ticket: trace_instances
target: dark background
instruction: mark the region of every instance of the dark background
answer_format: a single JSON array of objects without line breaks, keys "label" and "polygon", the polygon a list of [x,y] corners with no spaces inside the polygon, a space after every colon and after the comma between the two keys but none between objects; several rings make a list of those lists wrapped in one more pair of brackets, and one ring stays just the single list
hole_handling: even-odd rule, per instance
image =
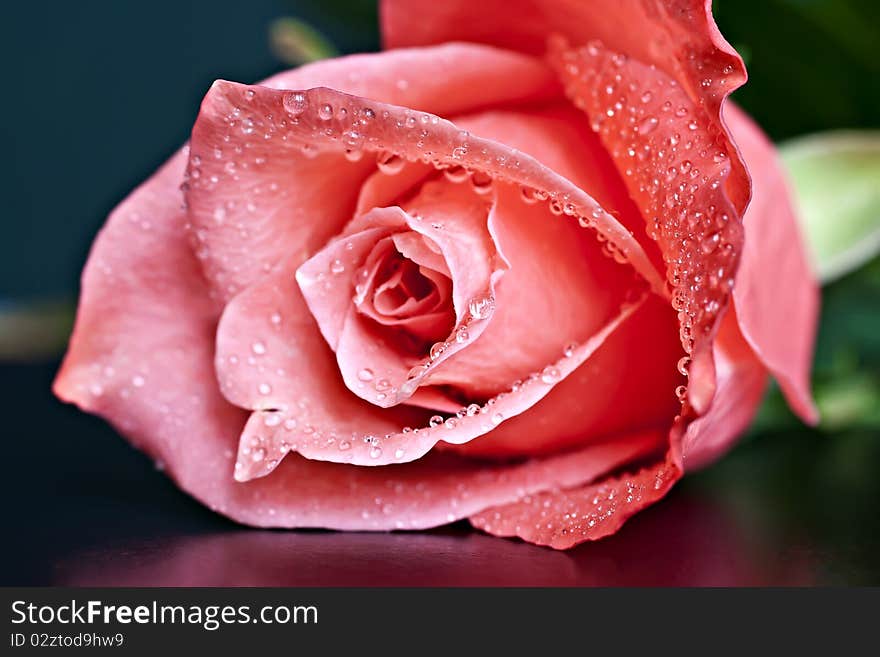
[{"label": "dark background", "polygon": [[[636,517],[615,537],[563,553],[481,535],[464,524],[421,534],[353,534],[243,530],[187,498],[100,420],[55,402],[48,390],[61,350],[51,346],[31,353],[5,353],[1,363],[3,522],[0,584],[855,584],[880,583],[880,431],[862,412],[839,414],[816,429],[804,429],[784,410],[773,390],[756,426],[728,458],[683,482],[664,502]],[[268,26],[276,18],[295,15],[316,27],[343,53],[379,49],[374,2],[248,0],[123,2],[119,1],[7,3],[0,19],[0,46],[4,91],[0,108],[2,229],[0,241],[0,311],[72,303],[89,245],[108,212],[186,139],[202,96],[215,78],[254,82],[286,67],[269,47]],[[725,36],[746,58],[751,80],[735,97],[776,140],[832,128],[880,128],[880,14],[876,0],[717,0],[716,17]],[[872,395],[880,362],[880,267],[877,260],[826,288],[815,384],[822,391],[843,396],[854,377],[869,378],[867,405],[880,404]],[[63,334],[65,312],[54,313]]]}]

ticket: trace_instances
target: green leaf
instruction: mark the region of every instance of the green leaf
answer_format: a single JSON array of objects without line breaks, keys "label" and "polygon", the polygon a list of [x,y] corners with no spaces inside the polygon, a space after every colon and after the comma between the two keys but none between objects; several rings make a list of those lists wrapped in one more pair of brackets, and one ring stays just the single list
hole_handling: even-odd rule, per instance
[{"label": "green leaf", "polygon": [[835,131],[815,134],[785,142],[779,148],[794,186],[800,218],[818,276],[823,283],[830,282],[859,267],[880,252],[880,131]]},{"label": "green leaf", "polygon": [[288,17],[273,20],[269,28],[269,39],[271,48],[277,57],[283,62],[289,65],[296,66],[313,61],[337,56],[338,52],[331,42],[312,26],[299,19]]},{"label": "green leaf", "polygon": [[847,377],[841,377],[829,382],[817,384],[815,394],[822,419],[821,427],[831,431],[856,427],[867,428],[880,428],[880,386],[874,377],[863,371]]},{"label": "green leaf", "polygon": [[15,361],[24,362],[57,357],[63,350],[69,336],[73,322],[75,305],[71,302],[59,301],[41,301],[28,304],[20,303],[9,303],[0,301],[0,361]]}]

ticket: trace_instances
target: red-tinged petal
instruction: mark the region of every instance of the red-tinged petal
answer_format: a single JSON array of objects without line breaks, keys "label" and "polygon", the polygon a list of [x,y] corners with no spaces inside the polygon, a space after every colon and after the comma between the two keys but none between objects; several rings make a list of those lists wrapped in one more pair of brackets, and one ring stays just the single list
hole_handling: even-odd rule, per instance
[{"label": "red-tinged petal", "polygon": [[426,0],[383,0],[381,7],[381,26],[385,48],[392,48],[460,41],[484,43],[538,55],[545,54],[548,36],[555,34],[565,37],[576,47],[595,39],[603,41],[610,49],[655,66],[684,85],[690,97],[703,99],[717,124],[720,104],[727,95],[745,82],[746,74],[741,58],[720,34],[711,13],[711,0],[654,0],[634,1],[606,0],[587,2],[580,0],[526,0],[516,3],[516,11],[511,11],[509,3],[503,0],[430,2]]},{"label": "red-tinged petal", "polygon": [[472,133],[522,151],[584,190],[615,217],[639,242],[661,275],[665,276],[665,267],[657,243],[648,236],[646,224],[639,210],[630,197],[622,176],[599,138],[584,119],[582,113],[567,102],[548,104],[540,109],[520,108],[513,110],[491,110],[456,118],[456,124]]},{"label": "red-tinged petal", "polygon": [[360,191],[355,216],[360,216],[375,208],[395,205],[399,199],[404,198],[417,191],[418,187],[422,182],[436,171],[434,167],[429,164],[421,162],[410,162],[390,152],[389,154],[380,154],[376,157],[378,170],[369,176],[363,184]]},{"label": "red-tinged petal", "polygon": [[423,111],[449,116],[472,111],[483,107],[546,101],[561,96],[561,89],[554,74],[541,59],[517,52],[473,43],[448,42],[434,46],[400,49],[390,52],[359,54],[322,60],[276,74],[260,84],[276,89],[287,90],[327,87],[349,94]]},{"label": "red-tinged petal", "polygon": [[503,257],[510,265],[494,288],[494,312],[482,335],[438,367],[426,378],[434,385],[448,384],[464,392],[468,398],[481,399],[494,395],[560,357],[567,345],[581,343],[617,314],[620,303],[627,295],[645,287],[644,282],[634,276],[632,270],[604,254],[594,235],[570,221],[554,216],[545,204],[526,204],[517,186],[497,183],[495,201],[489,220],[490,228]]},{"label": "red-tinged petal", "polygon": [[533,495],[527,495],[517,502],[488,509],[469,518],[474,526],[495,536],[517,536],[528,542],[560,549],[566,549],[587,540],[596,540],[615,533],[630,517],[665,496],[682,474],[678,456],[672,449],[663,461],[632,474],[615,477],[594,484],[559,492],[550,491]]},{"label": "red-tinged petal", "polygon": [[379,468],[366,468],[309,460],[291,453],[271,476],[232,485],[218,491],[223,512],[241,522],[266,527],[313,527],[350,530],[426,529],[465,518],[486,508],[555,487],[580,485],[656,450],[663,437],[655,432],[645,432],[554,457],[507,464],[487,463],[450,454],[432,453],[413,463]]},{"label": "red-tinged petal", "polygon": [[792,207],[792,195],[774,148],[758,127],[739,109],[731,104],[726,107],[725,118],[747,165],[752,181],[752,199],[744,217],[745,245],[733,295],[741,330],[750,346],[775,377],[791,406],[805,422],[815,423],[819,416],[810,394],[810,369],[816,333],[820,291],[809,266],[803,241]]},{"label": "red-tinged petal", "polygon": [[600,539],[616,532],[628,518],[663,497],[683,474],[685,467],[689,472],[709,463],[727,450],[752,419],[760,403],[766,380],[766,370],[757,359],[739,332],[735,315],[731,312],[725,316],[713,347],[718,379],[716,392],[708,412],[685,426],[680,420],[674,425],[669,438],[669,450],[664,460],[630,475],[617,476],[585,487],[557,492],[551,491],[524,498],[515,503],[483,511],[470,519],[475,526],[494,535],[519,537],[529,542],[565,549],[583,541]]},{"label": "red-tinged petal", "polygon": [[[481,405],[468,406],[459,416],[430,418],[426,410],[406,405],[383,409],[350,394],[340,376],[335,359],[308,313],[304,301],[289,275],[273,274],[263,278],[227,305],[217,331],[217,372],[223,394],[236,405],[256,411],[240,441],[237,478],[244,480],[266,475],[292,449],[311,459],[363,465],[381,465],[411,461],[422,457],[440,440],[456,444],[467,442],[535,405],[561,380],[590,357],[640,304],[626,304],[617,316],[591,338],[547,366],[553,372],[537,372],[525,382]],[[385,388],[383,382],[373,380],[361,383]],[[256,449],[261,458],[253,460]]]},{"label": "red-tinged petal", "polygon": [[[329,153],[342,154],[345,150],[386,158],[390,153],[411,161],[429,162],[440,168],[463,167],[492,179],[523,186],[562,208],[566,214],[598,232],[619,260],[626,261],[660,294],[664,294],[664,286],[645,251],[631,233],[588,194],[529,155],[490,140],[474,136],[437,116],[347,95],[323,87],[300,92],[286,93],[262,89],[263,101],[272,106],[274,117],[286,112],[297,121],[286,124],[287,143],[296,143],[320,156]],[[332,117],[326,109],[333,108]]]},{"label": "red-tinged petal", "polygon": [[465,112],[490,104],[537,100],[559,93],[556,81],[542,62],[526,56],[477,45],[453,44],[438,47],[349,57],[320,62],[267,79],[266,86],[244,86],[217,81],[207,94],[192,133],[187,199],[199,254],[215,295],[226,300],[292,253],[303,253],[303,260],[342,228],[354,211],[361,182],[375,169],[372,161],[353,162],[320,153],[314,157],[287,140],[286,133],[295,119],[280,105],[281,94],[268,88],[306,88],[322,84],[384,101],[447,114]]},{"label": "red-tinged petal", "polygon": [[679,83],[656,68],[607,50],[601,43],[593,42],[575,51],[557,43],[552,57],[565,83],[568,95],[584,110],[624,177],[630,192],[648,224],[649,234],[657,240],[667,266],[667,277],[673,287],[673,306],[679,311],[681,342],[692,358],[688,399],[699,413],[705,412],[713,395],[714,379],[711,346],[719,318],[724,315],[742,249],[743,233],[741,215],[749,181],[737,174],[739,159],[705,96],[696,102]]},{"label": "red-tinged petal", "polygon": [[722,322],[713,351],[715,360],[718,383],[710,412],[689,424],[683,437],[682,446],[683,463],[687,471],[693,471],[713,461],[727,451],[737,438],[747,429],[760,405],[767,382],[767,370],[747,344],[739,330],[736,312],[730,311]]},{"label": "red-tinged petal", "polygon": [[621,325],[590,358],[563,380],[538,404],[521,414],[500,425],[490,433],[458,446],[441,446],[469,456],[495,458],[510,458],[548,454],[650,427],[668,427],[682,407],[674,391],[687,380],[678,372],[676,365],[682,354],[676,335],[677,322],[674,312],[662,298],[652,295],[630,320]]},{"label": "red-tinged petal", "polygon": [[[522,107],[515,110],[492,110],[456,117],[456,125],[478,135],[524,152],[587,192],[604,208],[608,209],[638,240],[658,270],[664,273],[665,269],[657,244],[647,235],[646,223],[632,200],[620,174],[597,136],[582,119],[581,114],[567,103],[550,103],[542,109]],[[369,177],[361,189],[357,213],[362,214],[373,208],[391,205],[415,191],[418,185],[433,174],[434,168],[421,162],[410,162],[391,156],[391,173],[376,172]]]},{"label": "red-tinged petal", "polygon": [[[490,217],[490,228],[501,253],[511,267],[497,285],[495,312],[485,335],[437,369],[430,377],[431,383],[452,385],[474,398],[488,397],[557,357],[567,344],[580,342],[604,323],[633,284],[631,270],[602,255],[595,234],[581,229],[577,223],[556,217],[546,204],[525,197],[517,187],[498,182],[495,187],[496,201]],[[644,223],[603,148],[576,110],[562,106],[539,110],[491,111],[461,118],[459,124],[472,133],[523,151],[590,194],[629,227],[637,222],[644,234]],[[650,248],[659,260],[656,244],[645,236]],[[564,214],[565,208],[557,205],[556,212]]]},{"label": "red-tinged petal", "polygon": [[435,413],[439,412],[451,415],[456,414],[461,408],[461,402],[455,399],[446,391],[440,388],[428,385],[426,386],[421,386],[407,399],[406,404],[410,406],[415,406],[430,410]]}]

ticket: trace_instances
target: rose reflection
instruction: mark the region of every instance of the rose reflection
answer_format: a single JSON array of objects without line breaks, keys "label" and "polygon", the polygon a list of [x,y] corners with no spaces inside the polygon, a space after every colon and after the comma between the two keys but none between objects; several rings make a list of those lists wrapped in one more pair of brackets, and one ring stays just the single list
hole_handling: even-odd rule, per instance
[{"label": "rose reflection", "polygon": [[562,553],[512,540],[498,540],[462,525],[426,533],[365,533],[289,532],[237,530],[214,534],[154,538],[90,550],[60,564],[58,584],[80,586],[661,586],[807,585],[815,583],[815,565],[807,552],[771,541],[767,531],[737,516],[722,503],[678,491],[664,503],[631,520],[616,536]]}]

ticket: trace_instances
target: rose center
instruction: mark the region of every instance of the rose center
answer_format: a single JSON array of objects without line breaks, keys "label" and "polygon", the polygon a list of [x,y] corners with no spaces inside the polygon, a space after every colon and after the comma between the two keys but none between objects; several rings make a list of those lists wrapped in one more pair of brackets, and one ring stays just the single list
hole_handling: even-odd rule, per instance
[{"label": "rose center", "polygon": [[440,302],[440,295],[436,283],[421,273],[420,267],[400,254],[396,253],[384,261],[376,277],[372,298],[373,306],[377,312],[388,317],[401,319],[432,310]]},{"label": "rose center", "polygon": [[452,282],[446,274],[414,261],[401,253],[394,245],[392,240],[388,239],[377,244],[358,275],[355,302],[360,313],[385,326],[395,327],[406,333],[410,339],[405,341],[414,349],[423,347],[424,343],[439,340],[447,335],[454,323],[454,313],[451,301]]}]

